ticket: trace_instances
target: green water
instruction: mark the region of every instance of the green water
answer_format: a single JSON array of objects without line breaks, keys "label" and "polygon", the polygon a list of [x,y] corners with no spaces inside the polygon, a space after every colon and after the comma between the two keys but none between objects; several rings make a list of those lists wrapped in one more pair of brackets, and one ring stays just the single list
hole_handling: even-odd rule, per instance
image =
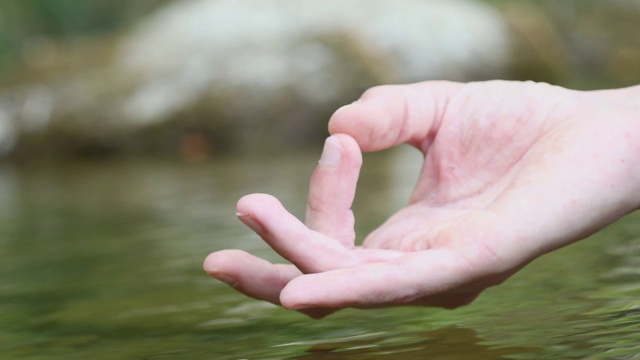
[{"label": "green water", "polygon": [[[201,269],[202,259],[211,251],[230,247],[244,249],[277,261],[277,257],[234,218],[235,201],[246,192],[267,192],[278,196],[295,215],[302,215],[308,179],[318,154],[302,154],[261,159],[225,159],[189,164],[178,161],[123,160],[94,163],[0,166],[0,359],[502,359],[630,359],[640,355],[640,215],[633,214],[590,239],[537,260],[501,286],[489,290],[472,305],[454,311],[414,308],[379,310],[344,310],[320,322],[244,297],[208,277]],[[390,154],[368,157],[355,208],[361,236],[383,220],[388,213],[401,205],[412,184],[417,158]]]}]

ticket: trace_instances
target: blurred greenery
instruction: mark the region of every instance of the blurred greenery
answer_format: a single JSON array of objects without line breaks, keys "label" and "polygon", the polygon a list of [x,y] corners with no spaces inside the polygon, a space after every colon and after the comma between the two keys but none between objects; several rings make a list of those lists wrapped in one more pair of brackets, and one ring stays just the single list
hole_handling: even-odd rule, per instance
[{"label": "blurred greenery", "polygon": [[133,22],[150,11],[168,2],[167,0],[139,0],[135,1],[119,0],[3,0],[0,4],[0,75],[5,75],[7,71],[20,62],[21,53],[30,40],[41,38],[71,38],[80,36],[105,34],[117,31]]},{"label": "blurred greenery", "polygon": [[[261,143],[270,150],[286,143],[294,146],[319,143],[326,134],[326,119],[336,107],[356,97],[366,88],[382,83],[394,82],[393,72],[377,60],[377,54],[350,37],[336,37],[332,34],[315,39],[340,57],[339,66],[333,69],[346,91],[322,107],[281,89],[285,95],[261,108],[258,101],[251,100],[252,107],[241,104],[235,109],[233,99],[244,98],[223,84],[215,94],[193,98],[192,105],[171,116],[159,125],[141,128],[135,133],[121,121],[121,99],[133,99],[135,78],[110,72],[121,44],[126,43],[132,27],[152,11],[175,0],[5,0],[0,2],[0,89],[4,111],[14,118],[30,115],[33,123],[46,125],[41,132],[30,131],[25,125],[28,121],[8,125],[4,135],[16,146],[0,156],[32,157],[36,154],[100,154],[120,152],[196,153],[196,157],[205,157],[212,153],[230,152],[249,144]],[[636,28],[640,18],[640,1],[555,0],[476,0],[494,7],[504,19],[510,41],[509,67],[504,70],[506,79],[541,81],[576,89],[617,88],[640,84],[640,37]],[[496,75],[476,74],[479,79],[492,78]],[[158,90],[163,81],[156,81],[151,88]],[[266,130],[280,136],[264,136]],[[478,34],[478,42],[483,43],[482,34]],[[186,55],[183,63],[190,64]]]},{"label": "blurred greenery", "polygon": [[[637,31],[637,24],[640,19],[640,3],[636,1],[616,0],[609,1],[587,0],[556,1],[548,0],[509,1],[505,0],[482,0],[502,10],[511,26],[512,34],[517,41],[514,65],[510,76],[515,79],[525,79],[548,82],[579,88],[616,87],[640,84],[640,38]],[[21,63],[21,54],[28,46],[30,41],[41,39],[58,39],[110,34],[121,30],[152,10],[172,0],[140,0],[136,1],[118,0],[5,0],[0,3],[0,80]]]},{"label": "blurred greenery", "polygon": [[626,87],[640,83],[640,38],[637,27],[640,17],[640,1],[616,0],[607,1],[589,0],[555,1],[549,0],[510,1],[504,0],[483,0],[501,9],[511,28],[512,35],[516,40],[514,52],[512,75],[513,79],[544,81],[575,88],[584,89]]}]

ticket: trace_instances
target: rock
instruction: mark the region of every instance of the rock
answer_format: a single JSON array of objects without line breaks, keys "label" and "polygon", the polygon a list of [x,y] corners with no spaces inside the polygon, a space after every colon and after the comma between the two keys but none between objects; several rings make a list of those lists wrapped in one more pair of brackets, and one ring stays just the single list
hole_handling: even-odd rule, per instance
[{"label": "rock", "polygon": [[283,149],[325,137],[328,117],[336,108],[357,98],[365,89],[378,84],[412,82],[429,79],[472,80],[504,76],[509,50],[506,27],[500,15],[490,7],[471,0],[406,0],[401,3],[382,0],[331,0],[301,2],[296,0],[184,0],[173,2],[148,17],[113,43],[107,42],[109,51],[101,50],[101,62],[96,63],[94,54],[88,66],[75,66],[44,82],[9,89],[10,94],[0,98],[13,103],[13,109],[23,109],[13,121],[20,134],[17,151],[31,146],[69,151],[101,150],[164,151],[174,152],[193,147],[183,142],[197,140],[199,153],[214,153],[218,150],[243,149],[257,145]]},{"label": "rock", "polygon": [[226,89],[239,89],[250,94],[260,94],[251,98],[269,107],[273,104],[268,95],[272,92],[288,89],[310,103],[326,103],[345,93],[343,78],[352,76],[335,70],[356,70],[348,68],[366,67],[373,84],[383,81],[404,82],[432,79],[468,80],[480,77],[494,77],[503,73],[507,51],[506,33],[500,16],[490,8],[471,1],[406,0],[400,7],[395,2],[379,0],[305,2],[276,0],[252,0],[239,2],[231,0],[193,0],[176,2],[166,7],[135,29],[122,45],[117,61],[123,72],[141,81],[125,104],[125,112],[130,119],[144,124],[161,120],[206,93],[222,92]]}]

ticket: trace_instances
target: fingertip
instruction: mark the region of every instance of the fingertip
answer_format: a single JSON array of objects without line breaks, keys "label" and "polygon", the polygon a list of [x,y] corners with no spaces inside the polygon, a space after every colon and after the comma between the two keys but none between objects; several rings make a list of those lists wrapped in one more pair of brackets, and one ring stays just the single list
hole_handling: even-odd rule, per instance
[{"label": "fingertip", "polygon": [[266,236],[270,238],[273,233],[279,233],[286,232],[294,228],[299,230],[299,226],[304,226],[295,216],[290,213],[278,199],[271,195],[265,194],[257,193],[242,197],[238,202],[236,208],[236,215],[238,219],[267,241]]},{"label": "fingertip", "polygon": [[224,250],[212,253],[205,258],[203,265],[203,269],[208,275],[233,287],[238,288],[240,284],[237,275],[237,262],[245,255],[244,251],[228,249],[230,250]]},{"label": "fingertip", "polygon": [[236,210],[238,214],[247,214],[256,208],[261,207],[267,205],[281,205],[278,199],[273,196],[268,194],[258,193],[246,195],[239,199],[236,205]]},{"label": "fingertip", "polygon": [[357,141],[351,136],[347,134],[343,133],[336,133],[331,136],[331,138],[335,138],[340,144],[343,152],[343,156],[344,156],[350,159],[350,165],[362,165],[362,153],[359,145]]},{"label": "fingertip", "polygon": [[341,128],[348,123],[347,120],[349,118],[350,108],[352,107],[352,103],[341,107],[336,110],[329,119],[328,128],[329,133],[332,134],[345,133]]},{"label": "fingertip", "polygon": [[366,108],[363,109],[357,102],[352,104],[346,105],[338,109],[331,117],[329,121],[328,128],[329,133],[333,135],[346,135],[352,138],[360,146],[369,142],[365,138],[363,131],[366,127],[363,121],[363,112]]},{"label": "fingertip", "polygon": [[331,116],[329,123],[329,133],[334,134],[347,134],[354,138],[362,151],[376,151],[396,145],[397,134],[400,130],[405,115],[404,110],[405,104],[403,91],[398,86],[386,85],[372,88],[366,91],[358,101],[340,108]]},{"label": "fingertip", "polygon": [[225,250],[217,251],[210,254],[206,257],[203,263],[203,270],[208,273],[211,274],[219,272],[223,272],[233,267],[229,265],[232,265],[236,264],[238,258],[243,256],[244,252],[240,250],[232,249],[227,249]]},{"label": "fingertip", "polygon": [[291,280],[282,290],[280,293],[280,303],[282,307],[291,310],[301,310],[315,307],[310,301],[310,296],[313,293],[305,290],[313,290],[304,285],[309,277],[313,277],[313,273],[307,275],[303,275]]},{"label": "fingertip", "polygon": [[319,307],[305,301],[304,297],[298,296],[298,290],[291,290],[296,286],[291,283],[298,282],[297,280],[303,277],[308,277],[311,275],[303,275],[291,280],[281,291],[279,297],[279,302],[282,307],[289,310],[296,310],[314,319],[319,320],[340,310],[340,308],[326,307]]},{"label": "fingertip", "polygon": [[237,218],[254,231],[259,234],[264,230],[265,226],[264,222],[268,220],[270,216],[286,211],[280,201],[272,195],[259,193],[247,195],[238,200],[236,207],[236,214]]},{"label": "fingertip", "polygon": [[347,134],[342,133],[338,133],[330,136],[330,138],[334,138],[338,141],[340,142],[341,146],[345,146],[349,147],[358,146],[357,142],[353,139],[353,137]]},{"label": "fingertip", "polygon": [[329,136],[326,140],[319,163],[319,169],[328,169],[332,171],[340,170],[340,173],[351,172],[356,171],[356,178],[362,163],[362,153],[358,144],[354,138],[349,135],[340,133]]}]

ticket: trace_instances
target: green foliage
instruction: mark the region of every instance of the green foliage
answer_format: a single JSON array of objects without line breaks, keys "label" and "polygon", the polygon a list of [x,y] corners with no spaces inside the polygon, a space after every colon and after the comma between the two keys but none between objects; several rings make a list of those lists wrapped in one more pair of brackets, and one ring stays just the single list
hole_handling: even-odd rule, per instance
[{"label": "green foliage", "polygon": [[515,44],[512,74],[513,79],[544,81],[573,88],[586,89],[629,86],[640,83],[640,40],[638,36],[637,25],[640,20],[640,3],[622,0],[599,1],[595,0],[570,0],[564,1],[544,0],[511,1],[503,0],[482,0],[500,9],[510,26],[510,32]]},{"label": "green foliage", "polygon": [[149,11],[167,2],[166,0],[139,0],[135,1],[119,0],[3,0],[0,4],[0,73],[6,70],[6,66],[18,61],[21,50],[29,39],[43,37],[52,38],[83,36],[88,34],[95,35],[115,31],[129,24]]}]

